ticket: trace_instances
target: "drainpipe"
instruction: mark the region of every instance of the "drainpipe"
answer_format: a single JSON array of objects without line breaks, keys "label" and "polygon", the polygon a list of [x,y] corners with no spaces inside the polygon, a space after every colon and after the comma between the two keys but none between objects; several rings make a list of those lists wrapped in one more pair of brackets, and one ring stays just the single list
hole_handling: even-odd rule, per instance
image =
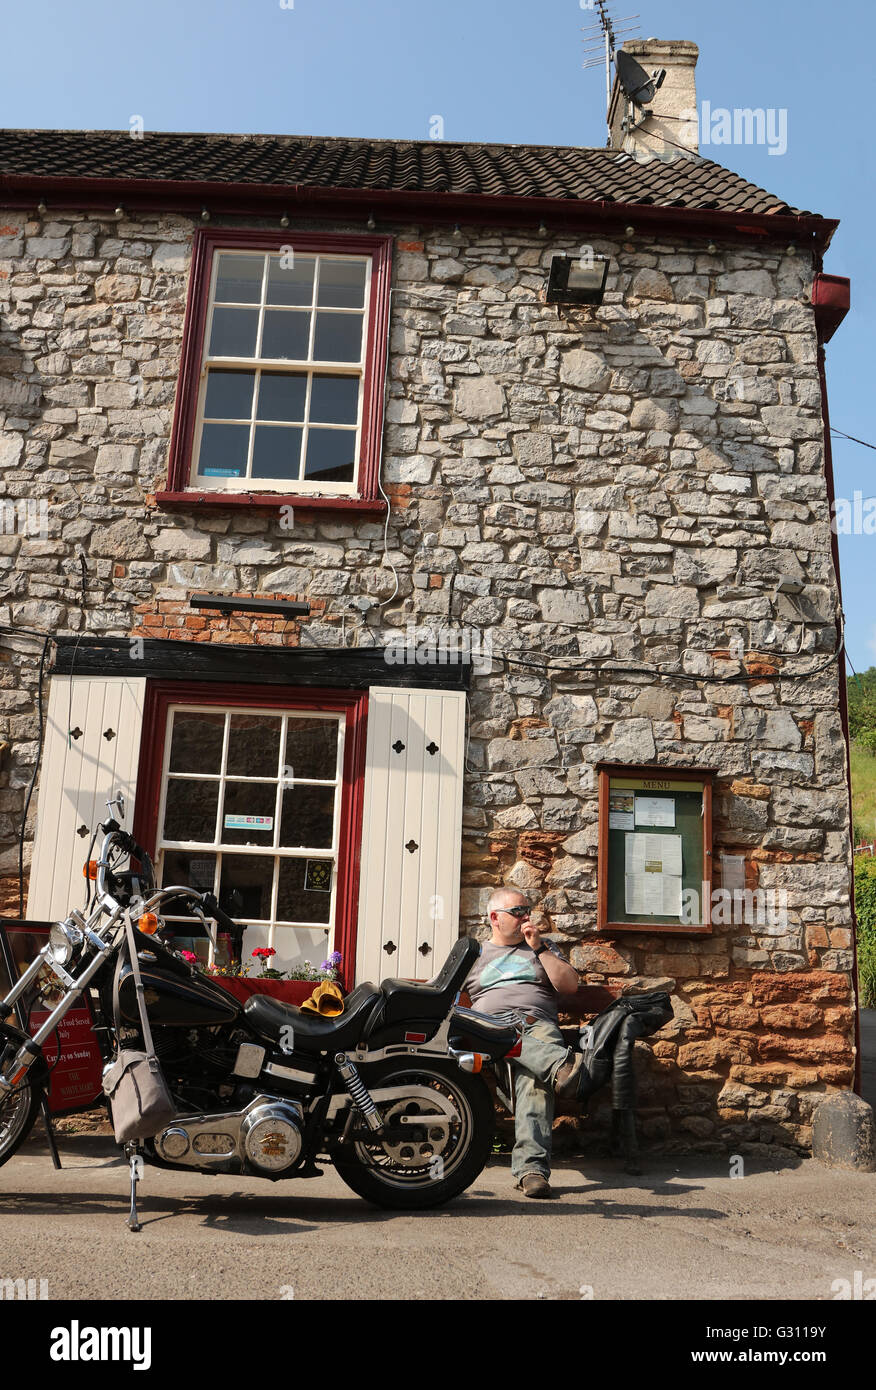
[{"label": "drainpipe", "polygon": [[[818,271],[815,276],[812,293],[818,339],[817,356],[824,434],[824,469],[831,521],[833,522],[835,495],[824,345],[833,335],[849,308],[849,280],[842,277],[827,276]],[[857,924],[854,887],[854,855],[853,851],[850,878],[850,896],[852,931],[854,1013],[856,1051],[854,1089],[857,1094],[861,1095],[861,1048],[857,953]],[[844,646],[838,655],[838,676],[841,721],[845,743],[849,810],[850,841],[853,841],[853,818],[845,651]],[[841,612],[842,602],[838,540],[836,530],[831,524],[831,551]],[[837,622],[837,642],[840,638],[841,627]]]}]

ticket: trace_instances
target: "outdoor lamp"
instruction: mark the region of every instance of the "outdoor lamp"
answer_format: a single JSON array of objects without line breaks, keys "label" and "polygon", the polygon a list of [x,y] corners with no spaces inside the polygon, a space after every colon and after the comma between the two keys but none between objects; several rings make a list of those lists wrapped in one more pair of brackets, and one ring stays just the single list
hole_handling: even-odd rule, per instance
[{"label": "outdoor lamp", "polygon": [[546,299],[548,303],[565,303],[599,305],[603,300],[609,265],[609,258],[602,256],[575,257],[568,255],[556,255],[552,258]]}]

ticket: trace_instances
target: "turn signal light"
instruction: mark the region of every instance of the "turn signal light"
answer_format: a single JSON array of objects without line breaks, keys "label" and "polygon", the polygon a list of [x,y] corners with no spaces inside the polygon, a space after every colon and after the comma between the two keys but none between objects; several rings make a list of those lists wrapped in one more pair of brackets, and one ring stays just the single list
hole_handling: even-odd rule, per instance
[{"label": "turn signal light", "polygon": [[98,861],[94,860],[89,860],[83,867],[83,875],[90,880],[96,880],[98,869]]},{"label": "turn signal light", "polygon": [[141,915],[137,923],[138,930],[143,934],[150,935],[157,933],[160,926],[160,922],[158,916],[153,913],[149,912]]}]

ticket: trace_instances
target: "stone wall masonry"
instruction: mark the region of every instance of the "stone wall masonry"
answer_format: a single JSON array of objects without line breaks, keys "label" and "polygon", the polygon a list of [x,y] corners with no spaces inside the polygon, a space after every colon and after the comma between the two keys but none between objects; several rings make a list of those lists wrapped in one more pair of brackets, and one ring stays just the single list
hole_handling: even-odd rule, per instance
[{"label": "stone wall masonry", "polygon": [[[288,532],[275,514],[161,511],[153,497],[164,486],[194,224],[188,217],[0,214],[0,501],[46,500],[48,535],[0,534],[0,624],[53,632],[167,636],[192,640],[380,644],[391,628],[464,626],[493,639],[493,670],[473,679],[464,802],[463,927],[481,933],[485,897],[502,880],[537,895],[584,982],[609,989],[664,985],[674,993],[678,1018],[647,1050],[645,1127],[652,1141],[699,1147],[775,1143],[806,1148],[812,1101],[823,1088],[850,1084],[852,1057],[849,825],[835,652],[837,595],[831,559],[809,257],[761,247],[593,239],[593,251],[612,256],[606,301],[596,312],[544,305],[543,294],[551,254],[580,251],[582,238],[513,230],[397,226],[383,476],[392,504],[385,554],[383,520],[300,518]],[[748,887],[788,892],[787,926],[718,925],[709,939],[640,934],[610,942],[594,939],[597,802],[592,768],[599,760],[715,768],[715,851],[745,856]],[[21,639],[0,649],[0,737],[11,744],[0,774],[0,875],[15,873],[17,829],[37,749],[36,643]],[[309,622],[208,618],[186,610],[189,592],[202,589],[310,599]],[[804,585],[797,596],[777,592],[782,578]],[[78,555],[87,557],[84,597]]]}]

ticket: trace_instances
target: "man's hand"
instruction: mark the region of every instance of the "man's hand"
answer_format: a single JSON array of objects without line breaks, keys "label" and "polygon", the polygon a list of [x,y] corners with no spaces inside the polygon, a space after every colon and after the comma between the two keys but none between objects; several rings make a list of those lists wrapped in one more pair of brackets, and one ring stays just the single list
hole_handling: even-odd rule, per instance
[{"label": "man's hand", "polygon": [[[575,994],[580,983],[577,971],[569,964],[547,950],[538,958],[554,989],[560,994]],[[532,950],[536,950],[542,943],[539,928],[526,919],[521,929],[527,944]]]},{"label": "man's hand", "polygon": [[541,944],[540,929],[527,918],[521,928],[526,943],[532,950],[536,950]]}]

